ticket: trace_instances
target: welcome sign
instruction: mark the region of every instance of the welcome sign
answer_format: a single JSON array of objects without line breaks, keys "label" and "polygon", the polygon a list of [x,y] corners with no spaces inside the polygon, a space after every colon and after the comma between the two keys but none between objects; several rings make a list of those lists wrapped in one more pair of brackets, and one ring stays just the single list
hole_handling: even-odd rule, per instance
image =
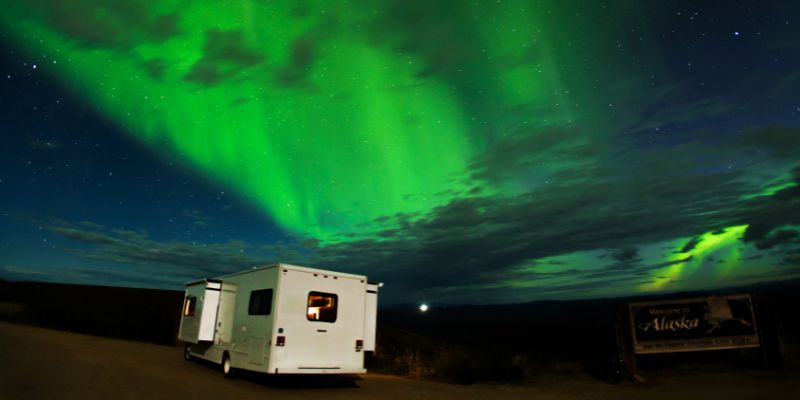
[{"label": "welcome sign", "polygon": [[719,296],[652,302],[630,303],[629,308],[633,333],[634,351],[638,354],[693,351],[712,350],[753,347],[759,347],[759,341],[752,301],[749,294]]}]

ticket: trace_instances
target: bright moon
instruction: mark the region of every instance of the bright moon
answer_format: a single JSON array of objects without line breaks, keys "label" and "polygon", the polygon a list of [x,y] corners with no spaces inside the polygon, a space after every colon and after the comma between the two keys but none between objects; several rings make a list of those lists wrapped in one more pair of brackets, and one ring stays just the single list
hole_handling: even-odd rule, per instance
[{"label": "bright moon", "polygon": [[419,306],[419,310],[423,312],[426,312],[428,309],[429,308],[427,304],[423,304]]}]

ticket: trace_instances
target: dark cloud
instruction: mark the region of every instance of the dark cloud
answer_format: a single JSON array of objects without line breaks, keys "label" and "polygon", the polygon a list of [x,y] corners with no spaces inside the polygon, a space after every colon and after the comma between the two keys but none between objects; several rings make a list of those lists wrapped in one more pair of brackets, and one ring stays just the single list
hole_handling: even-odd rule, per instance
[{"label": "dark cloud", "polygon": [[680,251],[680,253],[687,253],[691,251],[700,243],[701,239],[700,237],[693,237],[684,245]]},{"label": "dark cloud", "polygon": [[800,155],[800,128],[796,128],[779,125],[773,125],[769,126],[745,129],[739,136],[739,141],[742,145],[766,151],[774,158],[781,160],[785,160],[800,161],[799,153]]},{"label": "dark cloud", "polygon": [[317,39],[310,35],[302,35],[292,42],[290,49],[290,56],[288,65],[281,68],[277,71],[276,77],[276,81],[280,86],[287,87],[309,87],[311,83],[307,80],[311,68],[317,56]]},{"label": "dark cloud", "polygon": [[628,262],[617,262],[603,267],[587,270],[577,271],[573,274],[576,279],[585,280],[607,279],[617,277],[629,277],[627,278],[639,277],[648,275],[655,271],[669,266],[683,264],[690,261],[693,257],[689,256],[682,259],[652,264],[642,264],[640,259],[634,259]]},{"label": "dark cloud", "polygon": [[[678,191],[662,187],[675,184],[667,181],[656,184],[644,185],[636,192],[622,191],[612,185],[596,183],[556,187],[521,196],[507,197],[498,196],[456,199],[417,221],[395,221],[407,226],[401,239],[389,241],[377,240],[362,240],[319,248],[319,256],[338,265],[347,265],[366,271],[371,270],[387,276],[396,285],[417,289],[501,280],[511,269],[527,260],[585,250],[626,247],[704,232],[725,225],[727,221],[714,218],[694,219],[685,211],[704,204],[712,193],[736,192],[733,187],[726,187],[732,177],[723,175],[691,179],[681,185],[683,190]],[[654,208],[640,202],[658,200]],[[589,199],[576,193],[593,193]],[[392,269],[382,270],[381,265],[392,265]],[[661,193],[661,196],[650,196],[650,192]]]},{"label": "dark cloud", "polygon": [[641,257],[640,257],[636,248],[625,248],[623,249],[618,249],[611,253],[612,258],[617,261],[621,263],[627,263],[641,261]]},{"label": "dark cloud", "polygon": [[96,232],[73,227],[63,226],[47,226],[46,229],[50,232],[60,236],[79,241],[84,243],[96,245],[113,245],[119,243],[119,240],[110,236]]},{"label": "dark cloud", "polygon": [[212,86],[237,75],[243,70],[261,63],[264,58],[262,54],[247,47],[243,33],[235,30],[229,31],[211,30],[206,32],[203,55],[194,65],[189,73],[185,76],[185,80],[205,85]]},{"label": "dark cloud", "polygon": [[794,240],[797,235],[797,231],[781,228],[800,224],[800,166],[793,171],[795,185],[787,187],[767,197],[761,196],[744,205],[744,217],[749,225],[742,239],[746,242],[755,242],[756,246],[762,249],[768,249],[778,244]]},{"label": "dark cloud", "polygon": [[237,106],[248,103],[249,102],[253,99],[245,97],[244,97],[240,97],[233,100],[231,100],[230,105],[233,106]]},{"label": "dark cloud", "polygon": [[783,229],[774,231],[754,243],[757,248],[762,250],[769,249],[782,244],[795,243],[799,243],[800,233],[796,230]]},{"label": "dark cloud", "polygon": [[796,255],[786,255],[788,256],[784,257],[783,262],[786,264],[800,266],[800,256]]},{"label": "dark cloud", "polygon": [[149,75],[155,79],[161,79],[163,76],[166,69],[166,63],[163,59],[158,58],[152,59],[148,61],[143,64],[145,70]]},{"label": "dark cloud", "polygon": [[319,23],[294,39],[289,47],[289,59],[287,64],[277,69],[275,77],[275,81],[279,86],[289,88],[311,88],[312,84],[308,79],[311,73],[311,70],[318,57],[318,49],[322,42],[332,36],[337,25],[334,19],[330,18],[324,18]]},{"label": "dark cloud", "polygon": [[249,254],[256,249],[245,243],[238,241],[231,241],[223,243],[199,244],[176,242],[160,242],[149,238],[145,233],[116,229],[111,230],[105,229],[99,230],[81,227],[77,224],[60,223],[44,226],[49,232],[87,245],[68,249],[70,253],[92,260],[149,267],[169,274],[184,276],[188,274],[197,277],[218,275],[237,271],[265,263],[265,259]]},{"label": "dark cloud", "polygon": [[[178,271],[190,271],[211,276],[242,269],[270,259],[362,273],[390,283],[396,296],[412,296],[456,290],[446,295],[456,298],[460,287],[471,293],[500,293],[502,288],[518,295],[527,289],[527,297],[543,294],[559,295],[571,289],[587,292],[601,287],[604,280],[636,282],[661,268],[691,261],[691,257],[662,263],[644,263],[638,249],[644,245],[677,238],[691,238],[680,251],[688,252],[695,248],[703,232],[723,232],[723,227],[750,224],[744,239],[765,249],[798,239],[789,226],[799,224],[800,210],[797,186],[785,188],[771,196],[747,197],[758,189],[748,182],[744,170],[708,168],[707,157],[695,157],[703,143],[686,143],[666,150],[658,147],[640,149],[636,153],[587,150],[595,155],[577,167],[569,162],[569,148],[582,149],[581,136],[576,133],[543,132],[541,142],[522,137],[511,137],[509,143],[499,143],[471,163],[474,180],[515,180],[506,163],[524,171],[537,165],[527,153],[514,147],[539,145],[555,158],[566,161],[552,175],[578,169],[571,179],[554,179],[548,184],[539,184],[523,194],[507,194],[486,190],[472,191],[424,214],[397,214],[380,217],[375,222],[385,228],[371,237],[330,242],[296,240],[257,247],[238,242],[203,245],[153,241],[143,232],[113,230],[91,223],[54,222],[46,227],[51,232],[90,246],[69,250],[73,253],[89,259],[140,265],[167,266]],[[608,255],[609,265],[588,269],[581,265],[559,265],[560,271],[551,271],[540,259],[594,249]],[[538,282],[548,288],[511,288],[510,282]],[[203,215],[187,209],[183,215],[202,224],[207,222]],[[785,263],[793,263],[797,257],[787,253]],[[719,153],[735,154],[735,150],[720,148]],[[610,166],[597,165],[608,162],[606,156],[614,158]]]},{"label": "dark cloud", "polygon": [[457,71],[474,70],[477,61],[483,56],[476,44],[480,42],[480,38],[474,27],[459,22],[470,20],[469,11],[465,5],[459,2],[435,0],[414,0],[410,1],[390,0],[371,24],[372,40],[378,43],[387,43],[404,52],[421,54],[428,64],[417,72],[419,77],[439,76],[449,78]]},{"label": "dark cloud", "polygon": [[[769,196],[746,200],[757,189],[746,182],[744,170],[719,168],[707,157],[698,157],[714,136],[701,136],[697,140],[668,148],[655,147],[640,149],[636,152],[613,152],[613,164],[600,155],[576,167],[567,162],[562,164],[566,171],[581,169],[571,178],[538,185],[528,193],[510,196],[474,193],[466,197],[456,198],[424,215],[412,218],[402,215],[381,219],[390,228],[373,238],[333,244],[311,250],[322,260],[380,276],[405,290],[421,293],[439,288],[476,285],[513,279],[547,279],[555,275],[538,275],[535,270],[520,273],[518,267],[536,259],[590,250],[611,249],[613,264],[587,272],[573,271],[560,277],[595,280],[610,275],[621,277],[639,276],[666,266],[688,262],[691,258],[643,266],[635,248],[644,244],[684,237],[694,237],[681,248],[684,253],[690,251],[699,243],[698,235],[707,232],[724,232],[723,227],[750,224],[747,240],[790,240],[794,234],[766,235],[774,229],[798,221],[797,187],[787,188]],[[553,157],[568,160],[570,147],[581,149],[580,134],[544,132],[541,143],[529,137],[512,137],[510,143],[499,143],[471,164],[475,179],[498,181],[512,179],[536,165],[535,157],[520,149],[551,151]],[[734,156],[739,149],[721,146],[716,155]]]},{"label": "dark cloud", "polygon": [[[553,169],[559,169],[558,173],[564,174],[563,166],[568,162],[571,172],[581,169],[586,161],[576,160],[588,160],[601,155],[609,149],[605,146],[590,142],[586,133],[574,128],[554,128],[522,131],[501,141],[496,142],[484,153],[472,160],[470,165],[471,179],[493,182],[505,181],[511,179],[518,179],[521,175],[529,177],[538,175],[544,180],[548,172],[557,173]],[[583,176],[576,173],[575,178]]]},{"label": "dark cloud", "polygon": [[144,41],[159,41],[164,40],[178,33],[179,14],[155,15],[147,3],[135,0],[96,1],[92,0],[33,0],[27,3],[51,26],[85,46],[114,48],[120,50],[125,50]]}]

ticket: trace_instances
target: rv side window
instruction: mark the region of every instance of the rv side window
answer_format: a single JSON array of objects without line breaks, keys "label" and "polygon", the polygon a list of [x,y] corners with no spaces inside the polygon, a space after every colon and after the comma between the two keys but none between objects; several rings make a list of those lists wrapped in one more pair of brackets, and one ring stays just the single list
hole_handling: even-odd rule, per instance
[{"label": "rv side window", "polygon": [[195,315],[195,311],[197,298],[194,296],[187,296],[185,302],[183,315],[186,316],[193,316]]},{"label": "rv side window", "polygon": [[338,295],[329,293],[317,292],[310,292],[308,296],[307,311],[307,320],[314,321],[328,322],[332,323],[336,321],[337,317],[338,299]]},{"label": "rv side window", "polygon": [[252,291],[250,296],[248,312],[249,315],[270,315],[272,306],[273,289],[263,289]]}]

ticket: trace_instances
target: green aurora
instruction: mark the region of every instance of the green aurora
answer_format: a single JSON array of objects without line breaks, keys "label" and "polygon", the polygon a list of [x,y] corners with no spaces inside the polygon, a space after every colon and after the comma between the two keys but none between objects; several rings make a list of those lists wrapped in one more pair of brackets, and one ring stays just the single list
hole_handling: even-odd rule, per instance
[{"label": "green aurora", "polygon": [[[584,32],[560,32],[552,18],[558,6],[526,7],[524,2],[467,4],[454,15],[457,31],[475,41],[453,50],[451,69],[468,60],[455,78],[424,69],[429,57],[447,57],[422,51],[401,51],[404,45],[414,46],[414,39],[389,32],[378,39],[369,34],[375,13],[401,10],[376,11],[363,2],[346,2],[328,9],[325,2],[304,5],[304,12],[288,3],[245,1],[230,5],[213,1],[165,1],[146,9],[134,2],[58,2],[59,7],[45,1],[15,6],[3,18],[23,47],[56,62],[47,66],[138,139],[166,157],[176,157],[249,198],[288,230],[328,241],[342,240],[345,234],[361,236],[376,232],[375,219],[401,213],[423,213],[470,189],[467,169],[469,161],[484,150],[493,137],[587,121],[597,122],[605,105],[580,89],[590,82],[574,67],[587,61],[563,49],[562,43]],[[599,77],[615,67],[598,61],[591,66]],[[488,127],[486,120],[495,113],[511,115]],[[484,186],[490,193],[501,188],[494,182]],[[518,191],[526,188],[503,185],[502,190]],[[69,14],[81,14],[73,22]]]},{"label": "green aurora", "polygon": [[[149,149],[194,170],[251,203],[295,237],[316,240],[321,255],[361,243],[386,242],[403,235],[403,229],[462,202],[535,196],[552,200],[560,188],[591,182],[586,197],[592,200],[614,183],[641,173],[625,165],[630,152],[616,145],[619,132],[653,129],[694,117],[685,114],[722,115],[731,107],[693,102],[667,112],[646,105],[676,98],[677,87],[654,87],[655,79],[668,80],[673,72],[664,61],[655,30],[636,22],[644,6],[632,1],[609,6],[587,2],[578,6],[557,1],[448,2],[294,1],[157,1],[34,1],[5,4],[3,31],[19,49],[48,61],[38,65]],[[749,223],[730,217],[713,231],[697,232],[696,247],[680,251],[693,236],[649,237],[637,256],[663,266],[648,269],[643,279],[629,285],[642,291],[663,291],[670,281],[697,279],[697,287],[736,276],[753,246],[742,242]],[[540,274],[586,269],[609,251],[607,246],[595,249],[565,247],[552,256],[529,252],[525,262],[515,263],[512,277],[489,285],[466,283],[486,290],[536,287],[573,279],[570,275],[543,283]],[[795,187],[789,163],[782,163],[769,174],[745,175],[746,193],[737,192],[729,201],[752,202]],[[516,162],[503,166],[501,150],[514,153],[513,143],[529,144]],[[623,58],[617,37],[635,35],[635,45]],[[613,173],[593,167],[610,161],[623,166]],[[665,160],[686,146],[651,153]],[[711,170],[717,154],[709,154],[702,168]],[[653,166],[649,174],[669,174],[670,168]],[[706,269],[710,255],[726,260]],[[717,215],[725,210],[713,208],[693,211]],[[593,293],[619,292],[617,285]],[[600,198],[595,212],[612,212],[604,208]],[[606,18],[592,15],[614,15],[614,25]]]}]

